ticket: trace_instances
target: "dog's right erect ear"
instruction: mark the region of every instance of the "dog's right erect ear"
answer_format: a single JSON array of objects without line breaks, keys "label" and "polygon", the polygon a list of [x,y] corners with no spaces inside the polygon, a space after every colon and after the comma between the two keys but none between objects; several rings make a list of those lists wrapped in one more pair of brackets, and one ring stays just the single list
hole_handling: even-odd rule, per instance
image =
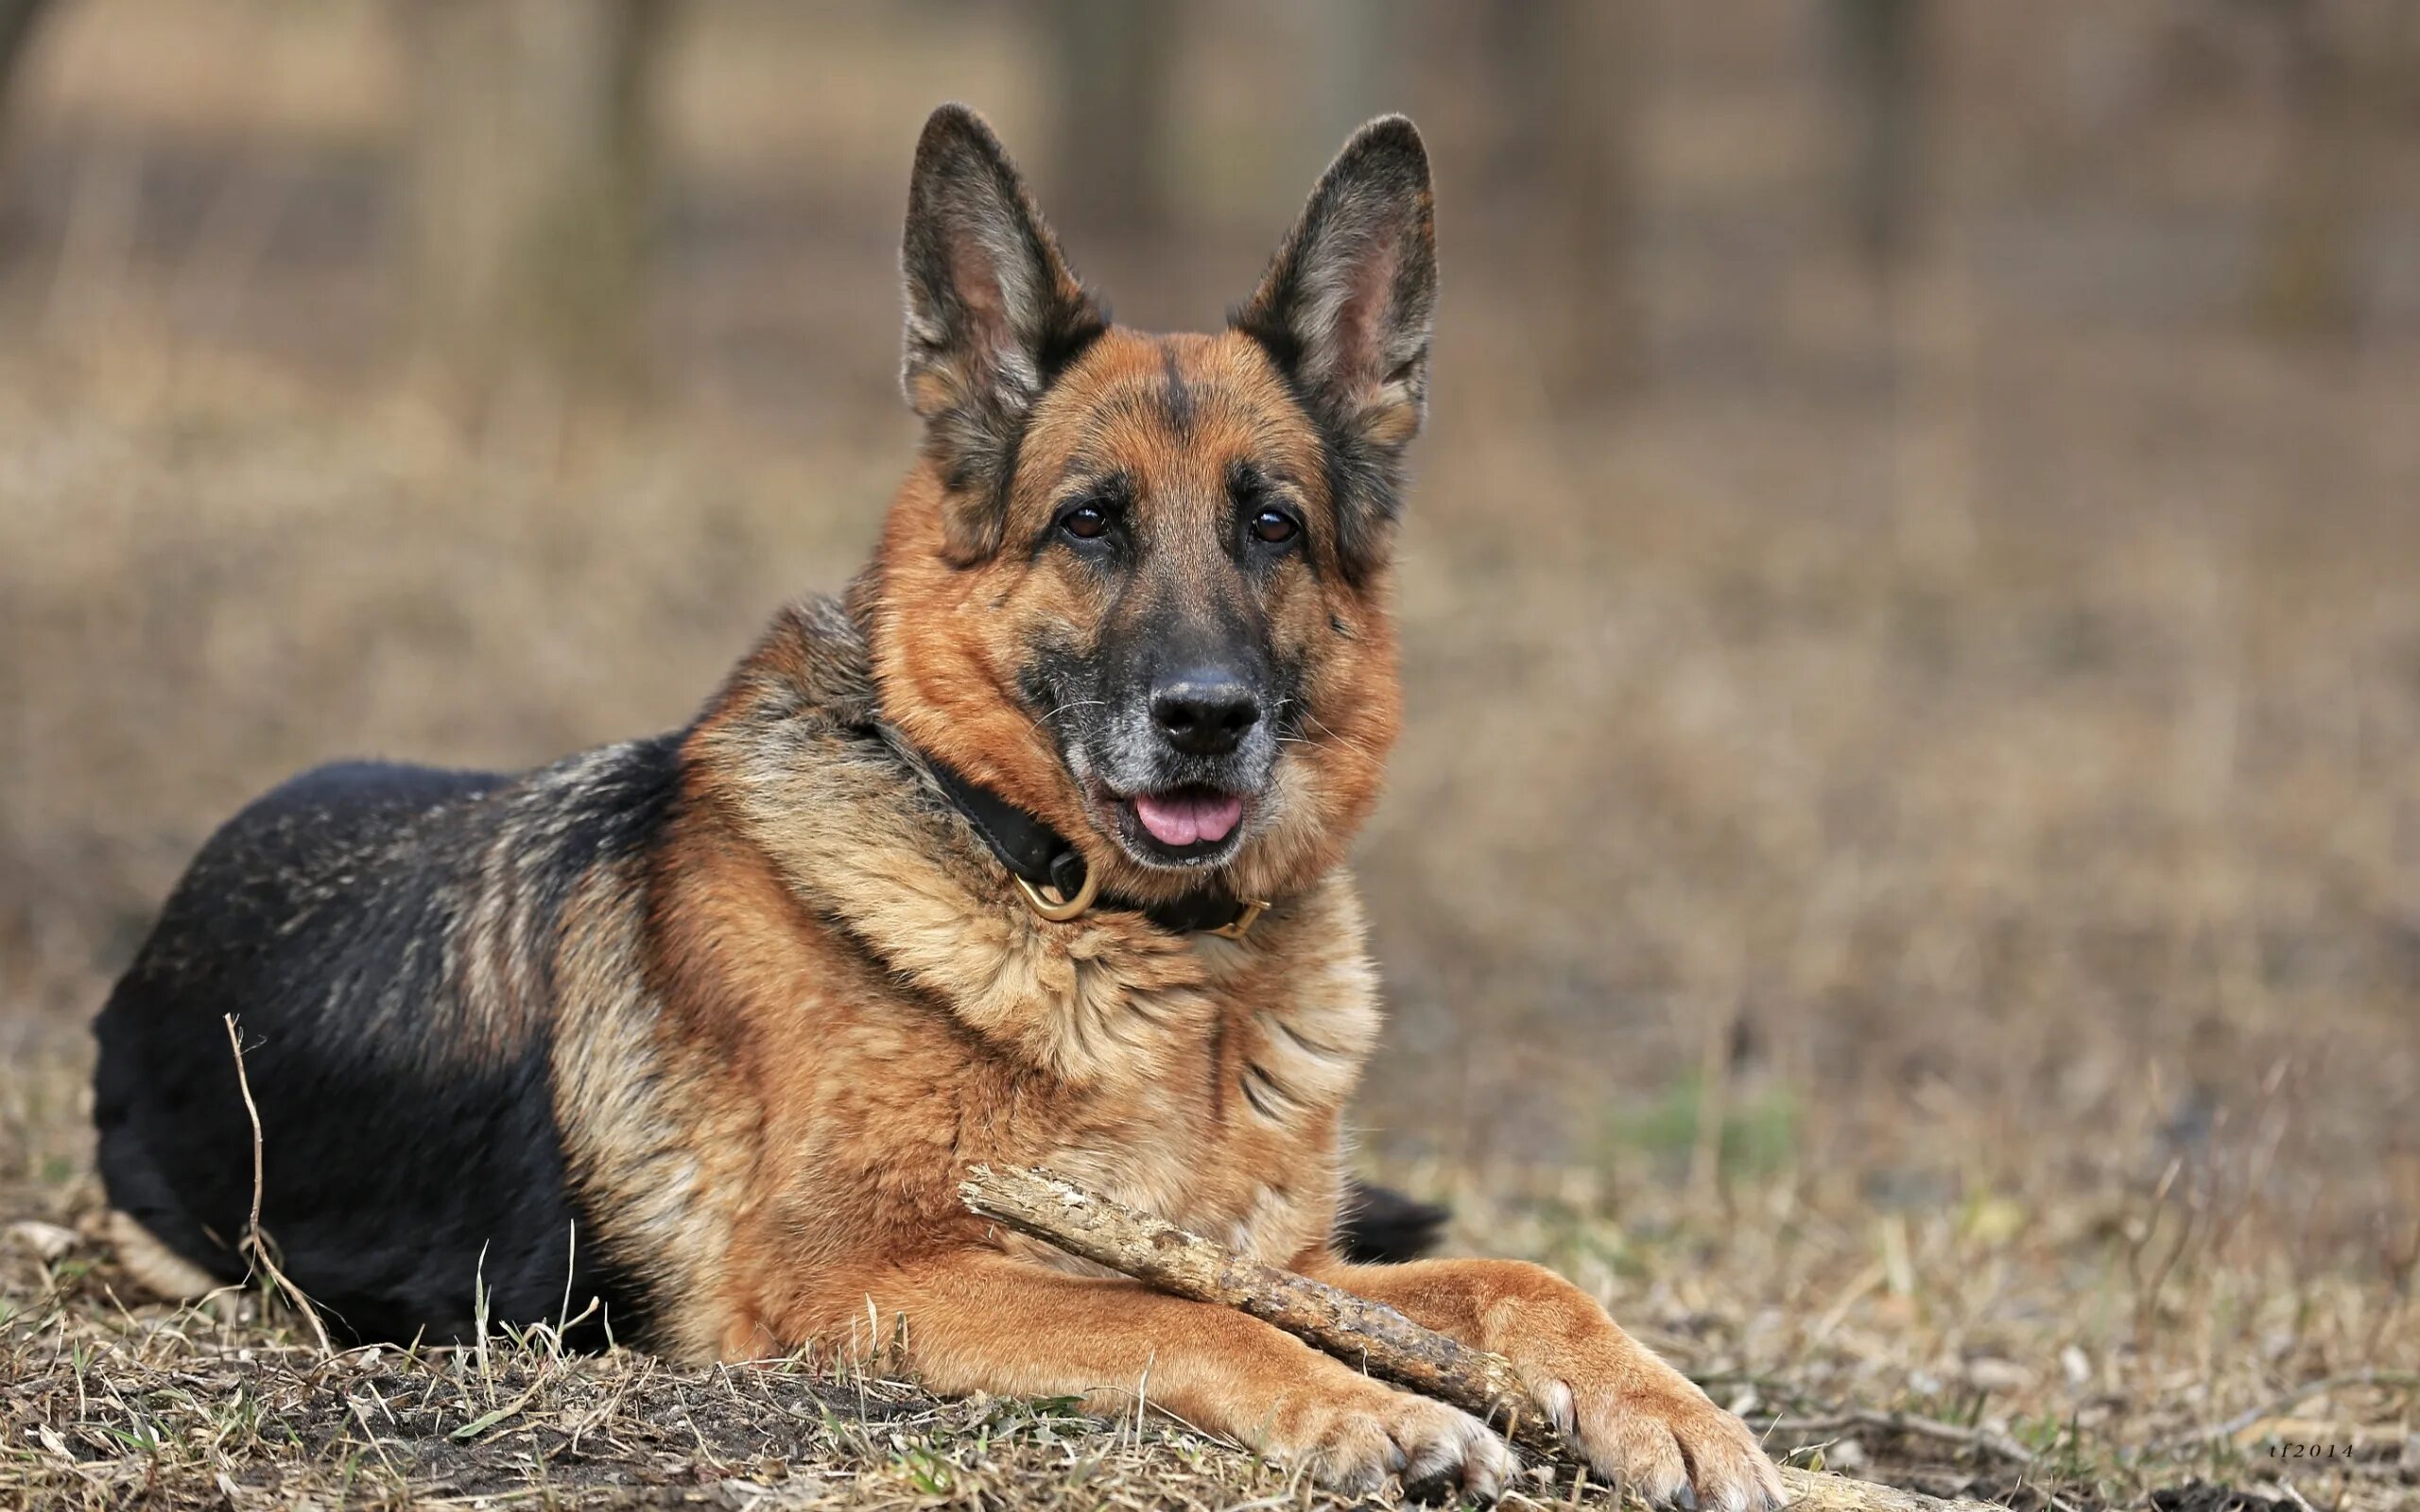
[{"label": "dog's right erect ear", "polygon": [[907,309],[903,386],[911,407],[927,422],[925,449],[943,479],[945,551],[954,565],[969,565],[989,557],[999,546],[1017,438],[1033,404],[1060,371],[1105,330],[1106,318],[1066,266],[999,142],[979,115],[954,103],[934,111],[922,132],[913,168],[902,256]]}]

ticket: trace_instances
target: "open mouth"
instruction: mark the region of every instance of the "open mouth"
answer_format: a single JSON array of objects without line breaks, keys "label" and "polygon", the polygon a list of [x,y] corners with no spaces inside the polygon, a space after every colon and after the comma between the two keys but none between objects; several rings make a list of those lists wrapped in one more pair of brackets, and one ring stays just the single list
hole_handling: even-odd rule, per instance
[{"label": "open mouth", "polygon": [[1158,792],[1139,794],[1120,803],[1121,816],[1130,820],[1130,833],[1150,851],[1170,860],[1188,861],[1213,856],[1223,850],[1240,827],[1245,799],[1239,795],[1201,785],[1186,785]]}]

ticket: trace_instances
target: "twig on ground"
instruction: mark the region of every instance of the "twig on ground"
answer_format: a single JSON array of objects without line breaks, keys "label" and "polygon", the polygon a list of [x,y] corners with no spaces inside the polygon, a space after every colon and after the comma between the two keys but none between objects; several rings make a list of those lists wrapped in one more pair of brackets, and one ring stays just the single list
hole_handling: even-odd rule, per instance
[{"label": "twig on ground", "polygon": [[235,1016],[230,1013],[223,1016],[233,1052],[239,1089],[251,1123],[252,1160],[252,1182],[250,1212],[239,1247],[251,1263],[260,1268],[275,1288],[305,1319],[317,1338],[323,1356],[335,1353],[332,1343],[310,1299],[278,1267],[264,1238],[260,1221],[265,1175],[264,1138],[259,1112],[251,1090]]},{"label": "twig on ground", "polygon": [[[1539,1458],[1575,1470],[1583,1464],[1528,1397],[1509,1361],[1419,1326],[1398,1312],[1289,1271],[1241,1259],[1222,1246],[1039,1170],[999,1170],[977,1165],[960,1186],[960,1196],[971,1211],[1179,1297],[1243,1310],[1391,1383],[1445,1401],[1500,1426],[1515,1446]],[[1780,1467],[1793,1507],[1806,1512],[1981,1512],[1986,1503],[1941,1499],[1821,1472]]]},{"label": "twig on ground", "polygon": [[2229,1439],[2263,1420],[2282,1415],[2308,1399],[2340,1389],[2368,1387],[2411,1391],[2420,1389],[2420,1372],[2366,1369],[2309,1381],[2223,1420],[2175,1435],[2148,1446],[2144,1452],[2149,1456],[2163,1456],[2220,1440]]},{"label": "twig on ground", "polygon": [[1775,1418],[1771,1431],[1785,1434],[1825,1434],[1850,1429],[1895,1433],[1975,1450],[2019,1466],[2032,1465],[2038,1456],[2004,1434],[1989,1428],[1965,1426],[1898,1412],[1851,1408],[1809,1418]]}]

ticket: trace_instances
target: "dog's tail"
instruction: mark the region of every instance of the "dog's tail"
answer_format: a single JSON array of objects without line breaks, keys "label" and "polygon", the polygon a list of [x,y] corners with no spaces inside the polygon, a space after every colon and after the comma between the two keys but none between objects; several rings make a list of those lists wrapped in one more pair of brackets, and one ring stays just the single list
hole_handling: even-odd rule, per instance
[{"label": "dog's tail", "polygon": [[1348,1178],[1339,1208],[1336,1245],[1346,1260],[1357,1263],[1400,1263],[1421,1258],[1435,1247],[1451,1214],[1449,1208],[1421,1201],[1388,1188],[1373,1185],[1357,1177]]}]

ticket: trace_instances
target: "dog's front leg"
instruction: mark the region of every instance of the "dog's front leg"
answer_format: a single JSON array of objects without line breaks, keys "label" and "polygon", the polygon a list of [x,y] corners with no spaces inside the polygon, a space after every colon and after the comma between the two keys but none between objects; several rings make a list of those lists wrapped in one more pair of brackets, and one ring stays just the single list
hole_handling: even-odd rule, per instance
[{"label": "dog's front leg", "polygon": [[928,1385],[943,1392],[1084,1397],[1094,1412],[1132,1413],[1138,1396],[1198,1427],[1229,1436],[1280,1462],[1304,1466],[1322,1484],[1352,1495],[1372,1492],[1392,1472],[1408,1484],[1455,1487],[1490,1500],[1498,1494],[1516,1464],[1500,1436],[1463,1412],[1382,1385],[1272,1327],[1236,1311],[1167,1297],[1130,1281],[1072,1276],[1000,1255],[972,1251],[898,1272],[869,1288],[868,1299],[887,1332],[903,1315],[908,1359]]},{"label": "dog's front leg", "polygon": [[1715,1404],[1699,1387],[1623,1332],[1593,1298],[1550,1270],[1527,1263],[1492,1260],[1426,1260],[1398,1264],[1352,1264],[1322,1255],[1307,1257],[1302,1268],[1318,1279],[1394,1308],[1424,1326],[1506,1356],[1562,1427],[1575,1434],[1597,1473],[1634,1488],[1651,1501],[1699,1504],[1738,1512],[1784,1501],[1777,1475],[1742,1421]]}]

